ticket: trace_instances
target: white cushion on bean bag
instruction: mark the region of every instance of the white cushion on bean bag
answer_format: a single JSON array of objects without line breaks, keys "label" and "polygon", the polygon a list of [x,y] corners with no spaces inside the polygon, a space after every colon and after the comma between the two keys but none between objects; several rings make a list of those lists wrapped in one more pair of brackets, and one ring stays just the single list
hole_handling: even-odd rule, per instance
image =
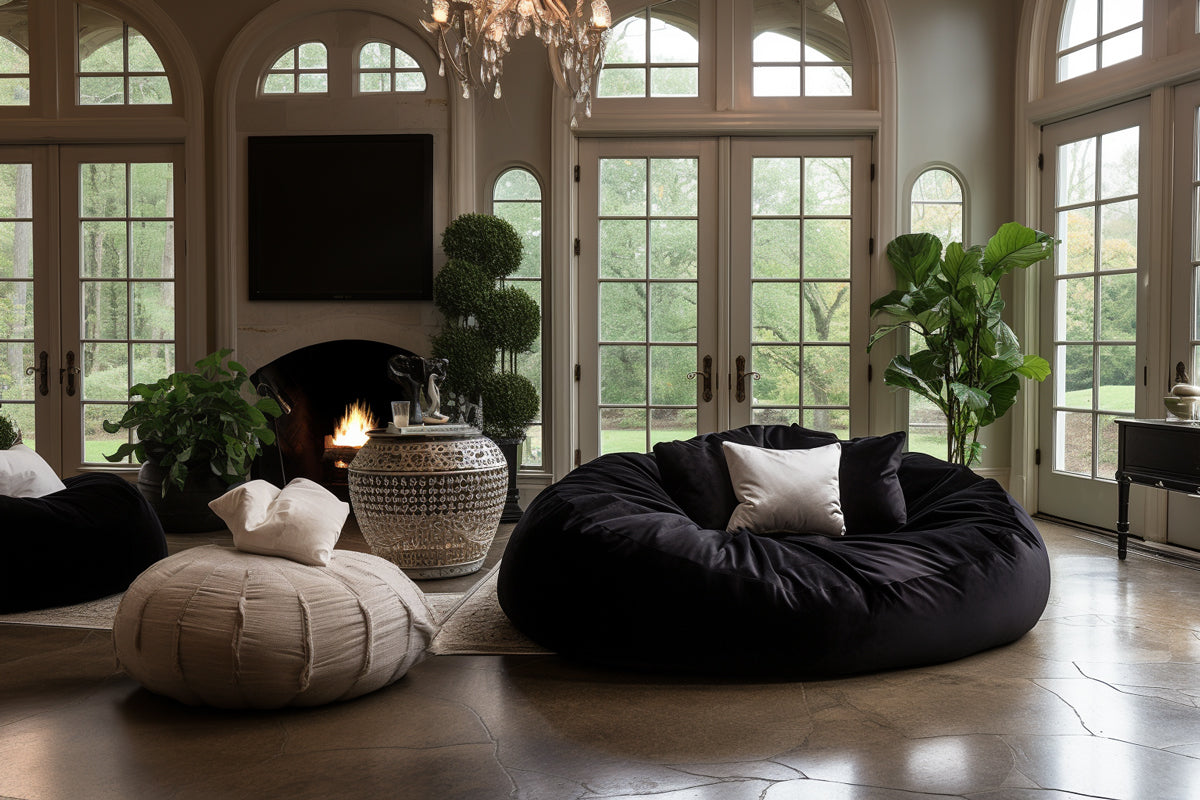
[{"label": "white cushion on bean bag", "polygon": [[253,554],[215,545],[192,547],[154,564],[138,577],[123,596],[114,622],[113,637],[117,657],[127,673],[147,688],[190,705],[266,708],[316,705],[356,697],[393,683],[424,656],[436,628],[422,592],[396,565],[369,554],[337,549],[326,567],[307,566],[285,559]]},{"label": "white cushion on bean bag", "polygon": [[813,533],[835,536],[844,535],[845,529],[839,487],[841,448],[838,442],[808,449],[781,450],[724,442],[723,449],[735,494],[739,502],[726,526],[729,532],[744,528],[754,533]]},{"label": "white cushion on bean bag", "polygon": [[239,485],[209,503],[209,507],[225,522],[232,532],[235,546],[245,552],[284,557],[308,565],[327,566],[350,510],[349,505],[315,482],[304,478],[297,478],[288,483],[282,490],[267,481],[255,480]]},{"label": "white cushion on bean bag", "polygon": [[65,489],[65,485],[46,461],[32,449],[23,444],[17,444],[6,450],[0,450],[0,495],[12,497],[41,497]]}]

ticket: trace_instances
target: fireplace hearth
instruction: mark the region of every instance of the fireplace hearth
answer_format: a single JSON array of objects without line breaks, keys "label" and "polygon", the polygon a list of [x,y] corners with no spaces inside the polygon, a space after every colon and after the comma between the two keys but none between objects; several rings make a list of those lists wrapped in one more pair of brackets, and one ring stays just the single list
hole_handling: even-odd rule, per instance
[{"label": "fireplace hearth", "polygon": [[396,355],[416,355],[398,346],[370,340],[346,339],[315,344],[291,352],[274,360],[251,375],[251,381],[261,395],[276,397],[285,413],[274,421],[277,437],[276,444],[266,447],[257,464],[255,476],[281,485],[297,477],[309,478],[325,486],[342,499],[348,499],[345,470],[337,468],[336,462],[353,453],[339,448],[334,458],[326,458],[326,441],[352,404],[362,403],[373,419],[383,422],[391,419],[390,402],[399,397],[399,388],[388,375],[388,359]]}]

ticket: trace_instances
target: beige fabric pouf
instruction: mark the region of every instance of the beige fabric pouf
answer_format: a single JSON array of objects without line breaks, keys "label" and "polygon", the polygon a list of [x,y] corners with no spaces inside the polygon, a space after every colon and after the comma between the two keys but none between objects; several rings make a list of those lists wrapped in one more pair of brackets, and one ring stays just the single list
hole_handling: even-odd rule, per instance
[{"label": "beige fabric pouf", "polygon": [[188,704],[235,708],[271,708],[315,705],[356,697],[392,683],[423,657],[436,628],[421,590],[391,562],[369,554],[336,549],[327,567],[303,565],[280,557],[257,555],[214,545],[191,548],[152,565],[135,580],[122,599],[113,627],[115,653],[127,673],[152,691]]}]

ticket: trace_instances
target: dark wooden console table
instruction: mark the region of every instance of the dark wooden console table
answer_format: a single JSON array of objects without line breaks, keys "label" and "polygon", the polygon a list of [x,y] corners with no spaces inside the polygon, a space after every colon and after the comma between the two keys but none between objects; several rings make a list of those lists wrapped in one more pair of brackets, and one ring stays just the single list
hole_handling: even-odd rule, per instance
[{"label": "dark wooden console table", "polygon": [[1129,528],[1129,496],[1131,483],[1193,494],[1200,494],[1200,423],[1159,419],[1117,419],[1118,431],[1118,467],[1116,473],[1118,488],[1118,559],[1126,559]]}]

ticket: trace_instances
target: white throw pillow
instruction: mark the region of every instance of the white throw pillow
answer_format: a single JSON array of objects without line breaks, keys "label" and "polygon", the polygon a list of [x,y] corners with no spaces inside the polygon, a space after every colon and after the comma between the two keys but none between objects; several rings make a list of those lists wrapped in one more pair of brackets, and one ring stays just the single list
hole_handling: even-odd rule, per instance
[{"label": "white throw pillow", "polygon": [[210,508],[226,523],[233,535],[235,547],[246,552],[283,557],[306,565],[327,566],[350,510],[349,504],[340,500],[319,484],[304,478],[296,478],[281,490],[265,480],[254,480],[236,487],[209,503]]},{"label": "white throw pillow", "polygon": [[41,497],[65,489],[65,485],[46,461],[41,458],[34,450],[23,444],[17,444],[6,450],[0,450],[0,495],[12,497]]},{"label": "white throw pillow", "polygon": [[726,442],[722,446],[738,503],[726,527],[729,532],[743,527],[755,533],[796,532],[837,536],[845,533],[839,490],[839,474],[841,447],[839,443],[801,450],[778,450]]}]

